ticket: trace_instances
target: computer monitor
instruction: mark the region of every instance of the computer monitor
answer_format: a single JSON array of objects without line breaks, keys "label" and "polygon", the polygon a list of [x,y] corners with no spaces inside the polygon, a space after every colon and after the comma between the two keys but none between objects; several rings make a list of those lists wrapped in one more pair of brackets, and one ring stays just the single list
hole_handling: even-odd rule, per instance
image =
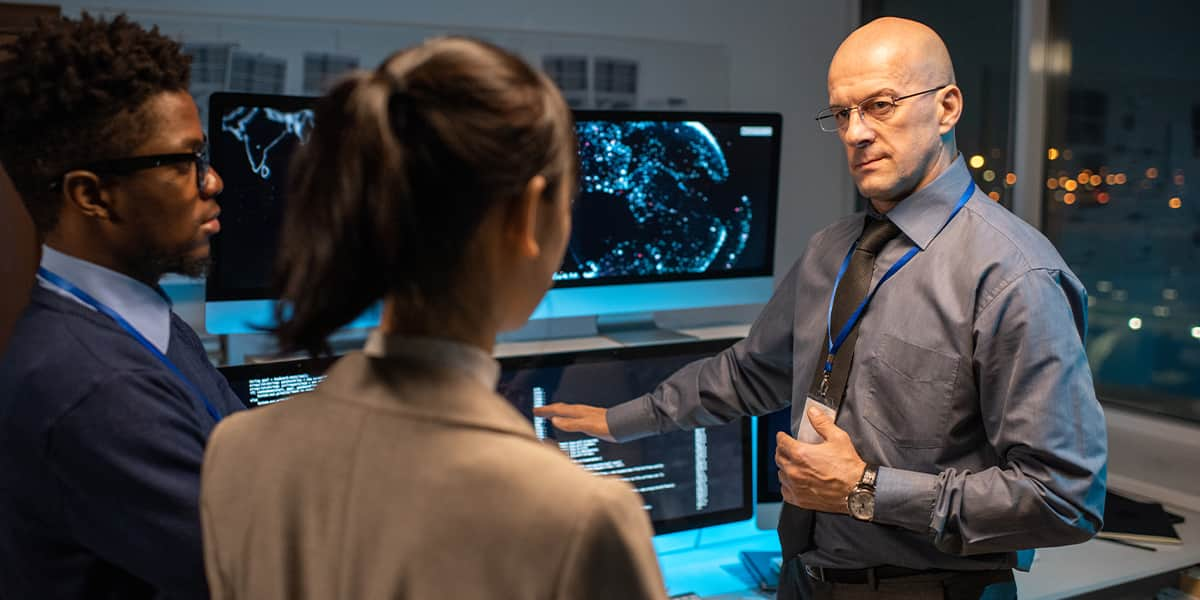
[{"label": "computer monitor", "polygon": [[222,367],[218,369],[228,382],[235,393],[248,408],[255,408],[286,400],[298,394],[311,391],[325,378],[325,371],[338,359],[335,357],[310,358]]},{"label": "computer monitor", "polygon": [[206,301],[267,300],[272,299],[271,282],[284,207],[289,165],[294,151],[307,141],[314,123],[312,106],[315,98],[248,94],[214,93],[210,99],[208,133],[212,164],[224,181],[224,190],[218,199],[222,207],[222,232],[212,239],[214,265],[207,282]]},{"label": "computer monitor", "polygon": [[622,478],[640,492],[658,534],[749,519],[752,513],[750,421],[744,418],[722,426],[667,433],[621,444],[611,443],[587,436],[555,430],[546,419],[532,417],[532,408],[559,401],[609,407],[653,390],[658,384],[687,363],[714,355],[737,341],[729,339],[503,358],[499,390],[518,410],[533,420],[537,437],[552,440],[573,460],[596,475]]},{"label": "computer monitor", "polygon": [[574,112],[580,157],[580,193],[575,204],[574,227],[564,263],[555,276],[556,285],[533,314],[533,319],[671,310],[763,302],[771,295],[782,126],[779,113],[662,112],[578,110]]},{"label": "computer monitor", "polygon": [[[575,111],[581,168],[573,231],[563,265],[555,275],[555,285],[532,314],[533,319],[637,313],[765,302],[772,292],[775,226],[782,119],[775,113],[720,113]],[[208,131],[213,165],[224,179],[222,232],[212,238],[214,266],[206,285],[206,329],[211,333],[251,333],[273,323],[274,297],[270,284],[284,205],[287,171],[293,151],[307,140],[314,123],[311,97],[215,93],[210,98]],[[377,306],[351,326],[369,326],[378,321]]]},{"label": "computer monitor", "polygon": [[782,501],[781,488],[775,458],[777,443],[776,436],[779,431],[792,435],[791,422],[791,408],[789,407],[775,412],[757,417],[756,431],[757,439],[756,447],[757,459],[757,501],[756,519],[758,527],[764,529],[775,529],[778,523],[779,508]]},{"label": "computer monitor", "polygon": [[[211,239],[213,265],[206,279],[205,327],[211,333],[253,333],[273,324],[275,304],[271,284],[283,213],[289,166],[295,150],[307,141],[314,125],[313,97],[218,92],[210,95],[207,130],[213,167],[223,179],[224,189],[218,200],[222,207],[222,231]],[[377,307],[356,325],[369,326],[377,321]]]},{"label": "computer monitor", "polygon": [[[501,358],[500,393],[533,423],[533,430],[540,439],[555,440],[563,451],[584,468],[600,476],[620,477],[640,492],[657,534],[749,519],[752,513],[750,420],[744,419],[722,426],[665,434],[618,445],[589,437],[555,430],[545,419],[533,417],[531,408],[557,401],[576,402],[608,407],[649,391],[682,366],[716,353],[735,343],[735,339],[697,341],[655,346],[632,347]],[[336,358],[324,357],[226,367],[219,370],[249,409],[275,403],[315,388]]]}]

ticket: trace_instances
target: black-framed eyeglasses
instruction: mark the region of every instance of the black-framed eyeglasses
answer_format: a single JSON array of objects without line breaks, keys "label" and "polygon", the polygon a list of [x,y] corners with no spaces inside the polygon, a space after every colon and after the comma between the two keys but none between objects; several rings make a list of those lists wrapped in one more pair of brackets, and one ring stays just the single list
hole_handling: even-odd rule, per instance
[{"label": "black-framed eyeglasses", "polygon": [[[199,151],[179,153],[170,153],[102,160],[93,162],[70,169],[67,171],[81,170],[90,171],[99,175],[126,175],[137,171],[186,162],[194,162],[195,166],[197,190],[202,194],[205,188],[205,183],[211,166],[208,141],[206,137]],[[62,180],[65,174],[50,184],[52,189],[60,188]]]},{"label": "black-framed eyeglasses", "polygon": [[897,104],[903,100],[935,92],[952,85],[950,83],[903,96],[897,97],[884,95],[871,97],[852,107],[830,107],[818,112],[815,118],[823,132],[834,132],[847,129],[852,111],[857,110],[864,123],[868,116],[877,121],[884,121],[894,114]]}]

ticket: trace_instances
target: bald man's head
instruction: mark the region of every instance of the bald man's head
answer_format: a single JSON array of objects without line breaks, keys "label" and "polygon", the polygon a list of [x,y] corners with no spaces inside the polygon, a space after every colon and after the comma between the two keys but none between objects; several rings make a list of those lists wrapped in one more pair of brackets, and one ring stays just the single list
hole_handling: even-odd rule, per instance
[{"label": "bald man's head", "polygon": [[831,83],[835,73],[850,71],[863,64],[886,65],[902,82],[927,87],[955,82],[954,70],[948,49],[939,35],[929,27],[916,21],[893,17],[881,17],[870,22],[851,33],[840,45],[831,63],[829,74]]},{"label": "bald man's head", "polygon": [[[830,108],[851,108],[848,118],[840,119],[838,132],[846,148],[849,168],[861,193],[872,200],[878,209],[886,211],[916,190],[933,180],[950,165],[957,154],[952,131],[962,111],[962,95],[956,85],[952,62],[944,42],[932,29],[916,21],[887,17],[872,21],[850,34],[839,47],[830,64],[828,80]],[[863,106],[874,107],[866,114],[859,108]]]}]

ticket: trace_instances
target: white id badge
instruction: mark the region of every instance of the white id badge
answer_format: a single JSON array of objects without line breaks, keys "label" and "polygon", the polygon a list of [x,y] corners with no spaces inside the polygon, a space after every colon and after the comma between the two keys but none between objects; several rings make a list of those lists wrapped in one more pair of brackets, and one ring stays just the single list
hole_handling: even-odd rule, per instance
[{"label": "white id badge", "polygon": [[807,396],[803,416],[796,435],[796,439],[801,442],[813,444],[823,443],[824,439],[816,432],[811,423],[809,417],[809,408],[816,407],[832,419],[836,419],[836,413],[834,409],[819,401],[810,396]]}]

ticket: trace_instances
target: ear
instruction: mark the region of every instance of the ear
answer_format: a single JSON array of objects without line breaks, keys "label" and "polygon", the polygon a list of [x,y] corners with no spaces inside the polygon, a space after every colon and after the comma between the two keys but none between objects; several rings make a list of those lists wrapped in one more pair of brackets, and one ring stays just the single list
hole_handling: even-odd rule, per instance
[{"label": "ear", "polygon": [[963,96],[959,87],[953,84],[940,92],[939,111],[939,134],[944,135],[953,130],[962,115],[963,105]]},{"label": "ear", "polygon": [[549,216],[548,211],[552,209],[553,205],[544,201],[544,196],[547,185],[545,177],[541,175],[535,175],[527,183],[524,189],[516,201],[509,220],[508,233],[517,244],[518,250],[522,256],[533,258],[539,256],[541,252],[539,237],[545,221]]},{"label": "ear", "polygon": [[63,176],[62,189],[66,203],[74,207],[78,212],[86,217],[107,220],[115,220],[112,212],[110,195],[103,185],[98,175],[89,171],[78,170],[69,172]]}]

